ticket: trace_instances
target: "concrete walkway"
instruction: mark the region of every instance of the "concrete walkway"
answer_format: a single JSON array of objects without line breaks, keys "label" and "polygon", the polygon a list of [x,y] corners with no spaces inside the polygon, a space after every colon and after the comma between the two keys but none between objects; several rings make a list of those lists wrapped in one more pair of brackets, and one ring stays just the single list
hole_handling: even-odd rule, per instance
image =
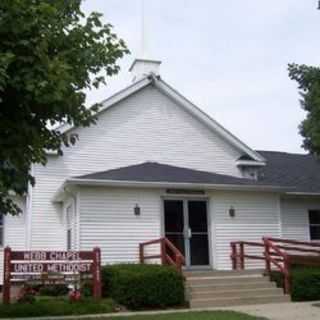
[{"label": "concrete walkway", "polygon": [[320,320],[320,307],[312,306],[315,304],[320,304],[319,302],[312,302],[294,303],[290,303],[272,304],[245,306],[229,308],[231,310],[242,312],[255,316],[265,317],[270,320]]},{"label": "concrete walkway", "polygon": [[86,319],[107,319],[111,317],[116,317],[120,320],[122,316],[146,315],[150,315],[174,313],[181,313],[203,311],[213,311],[224,310],[235,311],[245,313],[259,317],[264,317],[270,320],[320,320],[320,307],[312,306],[315,304],[320,304],[320,300],[319,302],[289,303],[283,303],[258,305],[215,308],[203,309],[205,308],[197,309],[183,309],[160,311],[136,312],[132,312],[114,313],[94,315],[72,316],[50,317],[25,318],[7,319],[0,319],[3,320],[20,320],[24,319],[33,320],[64,320],[71,319],[69,320]]}]

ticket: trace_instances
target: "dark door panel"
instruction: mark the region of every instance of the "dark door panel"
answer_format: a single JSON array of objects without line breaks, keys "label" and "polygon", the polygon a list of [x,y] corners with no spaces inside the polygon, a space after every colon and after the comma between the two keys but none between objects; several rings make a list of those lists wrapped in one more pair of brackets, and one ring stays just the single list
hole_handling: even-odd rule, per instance
[{"label": "dark door panel", "polygon": [[208,230],[207,207],[207,201],[188,201],[188,211],[189,231],[190,239],[189,237],[190,255],[190,262],[191,266],[204,266],[209,265],[209,245]]},{"label": "dark door panel", "polygon": [[184,231],[184,227],[185,223],[184,218],[183,201],[179,200],[164,200],[164,217],[165,231],[165,235],[180,251],[185,256],[185,246]]}]

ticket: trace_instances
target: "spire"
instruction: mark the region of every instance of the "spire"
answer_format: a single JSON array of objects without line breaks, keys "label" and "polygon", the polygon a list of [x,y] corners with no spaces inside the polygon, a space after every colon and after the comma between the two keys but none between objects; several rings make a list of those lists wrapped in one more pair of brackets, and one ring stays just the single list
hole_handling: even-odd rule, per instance
[{"label": "spire", "polygon": [[152,73],[156,75],[159,75],[159,72],[161,61],[157,60],[150,59],[148,53],[147,38],[148,40],[147,34],[146,11],[145,0],[141,0],[141,48],[140,57],[136,58],[133,62],[129,70],[133,76],[133,83],[144,77],[150,75],[148,74]]},{"label": "spire", "polygon": [[141,0],[141,58],[146,58],[147,56],[147,46],[146,39],[147,41],[146,32],[146,26],[145,7],[145,0]]}]

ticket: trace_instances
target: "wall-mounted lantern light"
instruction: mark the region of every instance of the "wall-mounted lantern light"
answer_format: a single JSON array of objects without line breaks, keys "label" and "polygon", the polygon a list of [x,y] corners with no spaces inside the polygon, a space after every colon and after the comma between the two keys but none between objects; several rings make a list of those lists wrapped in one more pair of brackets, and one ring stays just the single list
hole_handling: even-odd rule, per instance
[{"label": "wall-mounted lantern light", "polygon": [[236,213],[235,210],[235,209],[232,205],[229,209],[229,216],[232,218],[234,218]]},{"label": "wall-mounted lantern light", "polygon": [[136,216],[140,216],[141,212],[141,209],[137,203],[134,208],[134,215]]}]

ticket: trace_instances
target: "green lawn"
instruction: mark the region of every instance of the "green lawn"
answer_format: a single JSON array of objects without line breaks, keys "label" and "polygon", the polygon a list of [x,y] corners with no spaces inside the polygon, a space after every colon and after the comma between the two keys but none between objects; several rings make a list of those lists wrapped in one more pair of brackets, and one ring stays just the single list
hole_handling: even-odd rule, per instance
[{"label": "green lawn", "polygon": [[131,316],[119,317],[99,318],[99,320],[268,320],[264,318],[250,316],[245,314],[228,311],[211,311],[213,312],[207,311],[209,312],[194,312],[165,314],[157,315]]}]

